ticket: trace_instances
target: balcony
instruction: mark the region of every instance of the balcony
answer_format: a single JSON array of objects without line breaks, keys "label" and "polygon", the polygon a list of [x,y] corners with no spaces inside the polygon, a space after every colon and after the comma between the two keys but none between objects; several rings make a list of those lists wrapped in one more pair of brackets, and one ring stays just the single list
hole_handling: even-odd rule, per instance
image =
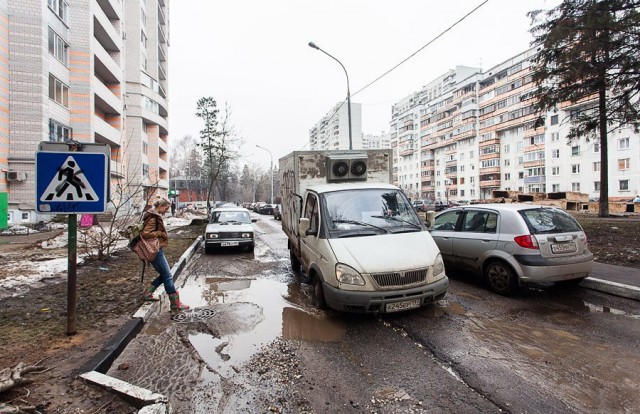
[{"label": "balcony", "polygon": [[122,41],[120,36],[108,18],[100,8],[95,10],[93,22],[94,30],[93,35],[106,50],[110,52],[120,52],[122,49]]},{"label": "balcony", "polygon": [[161,25],[166,25],[166,17],[163,8],[159,5],[157,9],[158,15],[158,20]]},{"label": "balcony", "polygon": [[168,171],[169,169],[169,165],[167,161],[159,158],[158,161],[158,168],[161,170]]},{"label": "balcony", "polygon": [[168,43],[167,40],[163,27],[159,25],[158,28],[158,42],[161,43]]},{"label": "balcony", "polygon": [[167,78],[166,72],[163,67],[163,65],[164,64],[160,63],[158,65],[158,76],[160,80],[166,80]]},{"label": "balcony", "polygon": [[101,79],[106,82],[113,83],[122,83],[123,77],[124,79],[123,70],[120,65],[120,63],[113,59],[113,58],[101,44],[95,38],[91,40],[91,46],[94,53],[94,73]]},{"label": "balcony", "polygon": [[119,177],[121,178],[125,176],[125,173],[123,169],[123,164],[119,162],[111,160],[110,161],[110,172],[111,176]]},{"label": "balcony", "polygon": [[532,176],[528,177],[524,177],[524,184],[544,184],[546,180],[546,176]]},{"label": "balcony", "polygon": [[120,15],[122,7],[119,0],[95,0],[105,14],[110,20],[122,20]]},{"label": "balcony", "polygon": [[158,47],[158,58],[160,62],[167,62],[166,55],[161,44],[159,44]]},{"label": "balcony", "polygon": [[93,115],[92,120],[93,127],[95,135],[95,141],[98,142],[107,144],[111,146],[121,146],[122,142],[122,132],[108,123],[97,115]]},{"label": "balcony", "polygon": [[415,150],[411,148],[407,149],[406,149],[400,152],[400,156],[409,156],[414,154]]},{"label": "balcony", "polygon": [[479,187],[482,188],[499,188],[501,184],[500,180],[489,180],[485,181],[480,181],[479,183]]},{"label": "balcony", "polygon": [[[121,98],[115,95],[113,91],[99,80],[98,78],[94,77],[93,80],[93,88],[95,96],[95,105],[104,112],[110,114],[122,114],[123,110],[123,102]],[[117,89],[120,85],[114,85]]]}]

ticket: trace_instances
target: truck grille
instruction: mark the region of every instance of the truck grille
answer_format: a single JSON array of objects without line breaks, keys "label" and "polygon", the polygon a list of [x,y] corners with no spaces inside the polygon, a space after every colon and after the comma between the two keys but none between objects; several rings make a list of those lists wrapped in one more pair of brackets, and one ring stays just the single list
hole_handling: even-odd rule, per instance
[{"label": "truck grille", "polygon": [[416,270],[403,272],[385,273],[372,274],[371,276],[380,287],[405,286],[420,283],[425,281],[427,277],[427,269]]}]

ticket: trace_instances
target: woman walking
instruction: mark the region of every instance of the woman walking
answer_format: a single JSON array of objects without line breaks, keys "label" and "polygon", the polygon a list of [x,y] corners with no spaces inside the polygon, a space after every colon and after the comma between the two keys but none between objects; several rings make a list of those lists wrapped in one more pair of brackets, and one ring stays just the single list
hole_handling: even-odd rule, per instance
[{"label": "woman walking", "polygon": [[145,239],[157,238],[159,241],[160,249],[155,259],[150,263],[159,274],[159,276],[151,282],[151,285],[145,288],[144,299],[148,301],[155,301],[159,300],[153,293],[162,283],[169,297],[171,305],[171,310],[186,310],[190,307],[180,302],[179,294],[176,290],[168,262],[163,252],[163,248],[168,246],[168,235],[164,225],[162,216],[167,212],[171,205],[169,201],[163,198],[158,198],[154,202],[152,207],[143,216],[144,227],[141,233],[141,237]]}]

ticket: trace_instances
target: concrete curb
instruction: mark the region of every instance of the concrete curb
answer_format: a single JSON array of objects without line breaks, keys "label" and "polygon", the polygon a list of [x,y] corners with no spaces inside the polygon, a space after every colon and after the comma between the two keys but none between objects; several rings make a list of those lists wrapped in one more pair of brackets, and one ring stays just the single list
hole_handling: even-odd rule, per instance
[{"label": "concrete curb", "polygon": [[580,284],[581,287],[606,293],[625,298],[636,300],[640,300],[640,288],[637,287],[609,281],[591,277],[586,277]]},{"label": "concrete curb", "polygon": [[[138,402],[143,401],[142,405],[145,409],[144,413],[171,413],[171,408],[167,401],[166,397],[138,387],[105,375],[113,362],[119,356],[126,346],[140,331],[150,316],[158,308],[158,302],[147,302],[140,307],[133,316],[131,321],[126,324],[115,334],[99,352],[79,369],[80,377],[88,381],[126,396]],[[202,236],[199,236],[174,265],[171,270],[174,280],[178,278],[189,260],[193,257],[202,240]],[[155,292],[164,293],[164,288],[162,287]],[[151,395],[151,400],[139,397]]]}]

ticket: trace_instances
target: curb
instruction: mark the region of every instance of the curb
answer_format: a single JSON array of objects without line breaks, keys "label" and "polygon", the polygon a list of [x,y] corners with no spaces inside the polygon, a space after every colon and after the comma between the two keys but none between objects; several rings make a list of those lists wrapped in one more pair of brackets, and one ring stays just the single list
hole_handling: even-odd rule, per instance
[{"label": "curb", "polygon": [[[148,394],[154,397],[149,400],[144,399],[142,405],[147,413],[171,413],[171,408],[165,397],[108,376],[105,374],[130,341],[137,336],[152,313],[156,311],[159,302],[147,302],[140,307],[132,317],[131,321],[127,322],[105,345],[99,352],[78,370],[79,376],[87,381],[111,390],[134,400],[140,401],[140,396]],[[186,264],[194,255],[202,240],[200,235],[194,242],[182,255],[171,269],[174,280],[179,277]],[[165,288],[161,287],[155,291],[162,294]]]},{"label": "curb", "polygon": [[588,277],[579,284],[581,287],[606,293],[621,297],[640,301],[640,288],[632,286],[591,277]]}]

